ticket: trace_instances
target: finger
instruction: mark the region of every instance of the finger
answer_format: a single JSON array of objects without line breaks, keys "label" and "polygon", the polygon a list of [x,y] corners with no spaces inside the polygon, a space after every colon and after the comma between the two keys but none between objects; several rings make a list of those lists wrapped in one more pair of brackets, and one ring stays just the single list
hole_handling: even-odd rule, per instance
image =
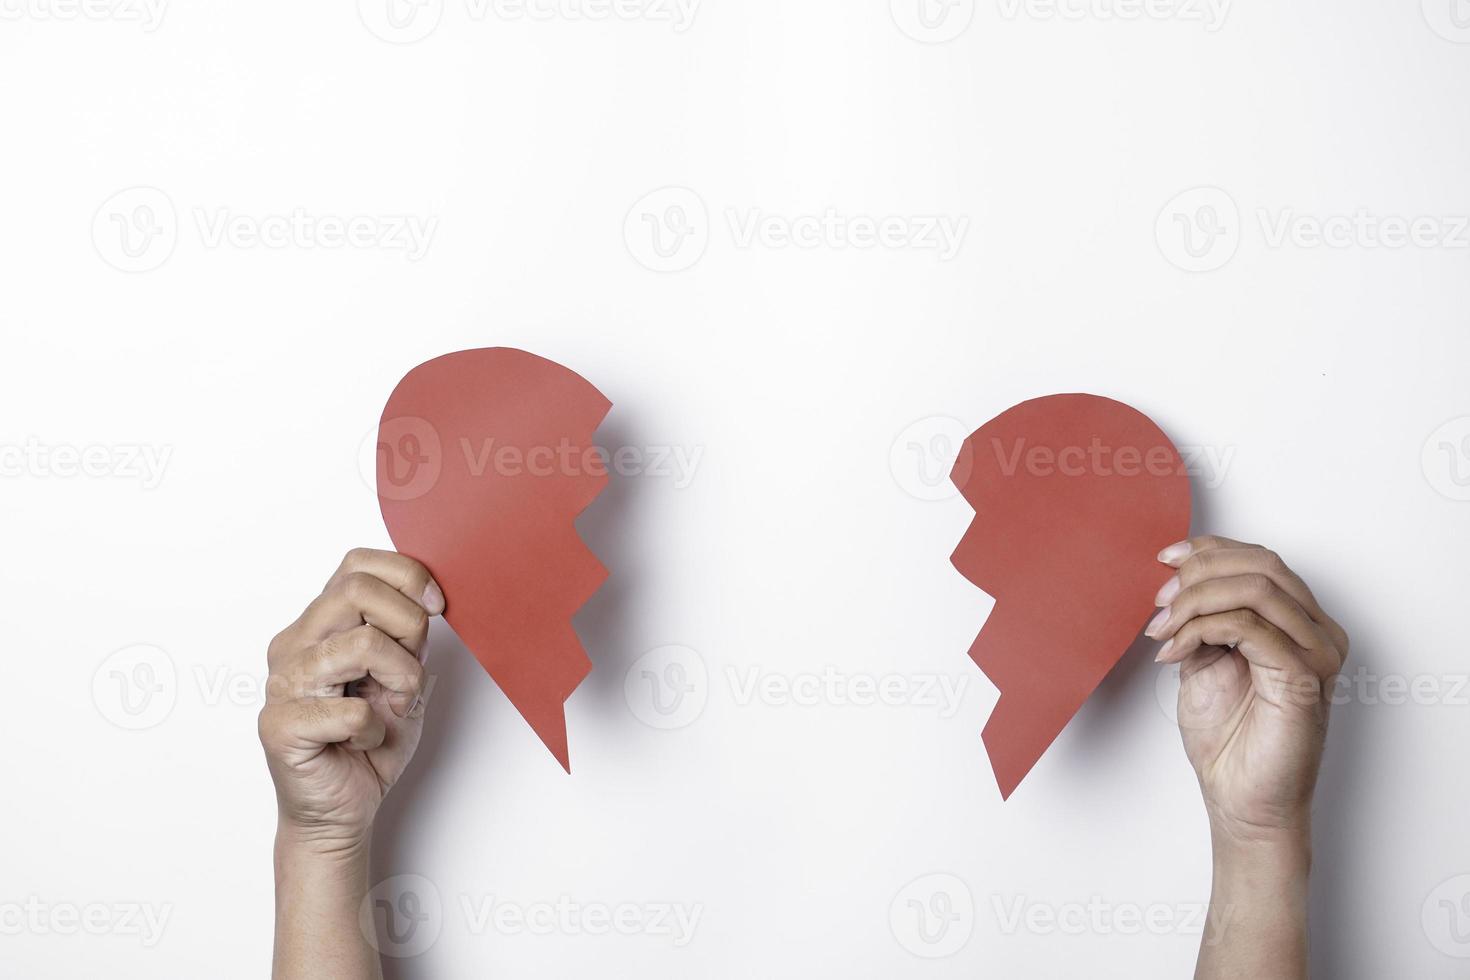
[{"label": "finger", "polygon": [[1188,655],[1179,665],[1180,677],[1176,716],[1181,729],[1197,729],[1224,726],[1240,713],[1249,709],[1250,699],[1240,695],[1252,687],[1251,667],[1243,657],[1219,646],[1205,646]]},{"label": "finger", "polygon": [[412,558],[397,552],[365,548],[355,548],[347,553],[337,571],[327,585],[327,590],[341,578],[351,573],[364,573],[382,580],[422,606],[431,616],[444,612],[445,601],[442,591],[424,565]]},{"label": "finger", "polygon": [[349,630],[363,623],[374,626],[411,650],[418,651],[427,635],[429,616],[425,608],[379,578],[362,572],[350,572],[335,580],[331,587],[309,605],[299,622],[298,636],[308,646],[320,642],[332,634]]},{"label": "finger", "polygon": [[306,698],[270,703],[262,710],[258,724],[261,740],[268,752],[277,752],[296,762],[311,758],[329,744],[343,744],[355,750],[366,751],[380,747],[386,736],[386,724],[367,701],[359,698],[330,697],[326,698]]},{"label": "finger", "polygon": [[1320,625],[1308,615],[1299,603],[1266,575],[1254,573],[1207,580],[1178,591],[1178,580],[1173,580],[1161,590],[1156,600],[1164,607],[1146,629],[1145,634],[1159,640],[1170,638],[1187,621],[1196,617],[1238,609],[1250,609],[1285,633],[1298,646],[1307,651],[1314,651],[1331,661],[1331,669],[1337,668],[1336,653],[1332,649],[1332,642]]},{"label": "finger", "polygon": [[1240,548],[1210,548],[1192,554],[1180,564],[1177,576],[1179,587],[1186,588],[1211,579],[1250,574],[1264,575],[1295,600],[1310,617],[1326,630],[1340,658],[1346,655],[1348,641],[1345,631],[1322,608],[1308,586],[1284,561],[1276,552],[1260,547],[1251,546]]},{"label": "finger", "polygon": [[1225,647],[1207,645],[1198,648],[1192,653],[1185,656],[1179,664],[1181,682],[1186,682],[1195,674],[1209,667],[1222,657],[1230,656],[1230,650]]},{"label": "finger", "polygon": [[1177,567],[1192,555],[1209,551],[1259,547],[1217,535],[1203,535],[1172,544],[1160,551],[1157,557],[1160,562]]},{"label": "finger", "polygon": [[1315,690],[1320,691],[1320,675],[1316,674],[1300,655],[1300,651],[1283,632],[1250,610],[1237,609],[1189,620],[1162,648],[1157,659],[1165,664],[1179,662],[1203,646],[1219,646],[1232,648],[1243,656],[1253,667],[1280,675],[1284,679],[1293,682],[1300,678],[1313,678]]},{"label": "finger", "polygon": [[401,717],[406,715],[414,701],[423,691],[426,672],[424,666],[414,654],[376,627],[364,624],[344,632],[333,634],[307,650],[297,662],[297,673],[291,678],[294,697],[340,695],[348,684],[370,677],[380,687],[395,714]]}]

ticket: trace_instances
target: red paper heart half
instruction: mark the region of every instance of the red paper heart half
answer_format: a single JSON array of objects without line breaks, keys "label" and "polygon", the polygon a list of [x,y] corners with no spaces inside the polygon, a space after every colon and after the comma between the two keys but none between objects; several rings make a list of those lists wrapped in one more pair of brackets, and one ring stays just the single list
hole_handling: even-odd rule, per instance
[{"label": "red paper heart half", "polygon": [[968,652],[1001,693],[982,735],[1003,799],[1009,796],[1128,648],[1153,610],[1153,596],[1173,572],[1155,559],[1159,550],[1188,536],[1191,504],[1188,478],[1182,460],[1167,436],[1148,417],[1120,402],[1089,394],[1060,394],[1024,401],[991,420],[966,439],[950,477],[977,513],[951,559],[960,573],[995,599],[995,606]]},{"label": "red paper heart half", "polygon": [[377,442],[377,488],[382,514],[396,548],[424,563],[446,594],[445,618],[557,759],[570,772],[564,703],[592,666],[569,620],[605,580],[607,572],[578,536],[573,521],[608,483],[606,459],[591,441],[612,403],[585,379],[555,362],[512,348],[485,348],[447,354],[415,367],[396,385],[382,414]]}]

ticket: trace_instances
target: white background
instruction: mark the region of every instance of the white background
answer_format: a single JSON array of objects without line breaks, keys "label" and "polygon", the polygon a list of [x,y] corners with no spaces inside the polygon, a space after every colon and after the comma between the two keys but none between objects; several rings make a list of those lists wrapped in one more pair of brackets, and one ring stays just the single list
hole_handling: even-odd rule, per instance
[{"label": "white background", "polygon": [[[4,384],[0,388],[8,801],[0,811],[0,974],[18,977],[263,977],[270,957],[274,800],[254,731],[267,640],[306,605],[350,546],[388,544],[358,453],[396,379],[421,360],[466,346],[524,346],[583,373],[615,402],[600,441],[701,453],[691,482],[652,473],[616,480],[578,524],[612,576],[576,621],[596,668],[568,703],[574,775],[567,777],[446,628],[431,641],[437,684],[420,757],[381,817],[377,875],[421,874],[441,903],[427,951],[389,968],[396,977],[1179,977],[1191,970],[1210,873],[1205,818],[1148,644],[1131,651],[1008,803],[1001,803],[978,735],[995,695],[965,654],[990,605],[947,561],[970,516],[962,499],[925,500],[948,416],[972,428],[1018,400],[1054,391],[1089,390],[1135,403],[1176,439],[1229,461],[1196,475],[1196,528],[1262,541],[1282,551],[1353,634],[1354,648],[1319,790],[1312,908],[1315,976],[1449,978],[1470,973],[1470,893],[1464,621],[1470,518],[1466,315],[1470,49],[1448,1],[1273,4],[1120,8],[935,2],[929,31],[908,1],[706,2],[684,23],[635,6],[633,19],[431,0],[392,29],[384,5],[169,2],[154,22],[123,0],[88,9],[6,0],[0,38]],[[801,249],[736,234],[751,209],[783,223],[830,210],[846,219],[941,215],[969,221],[958,255],[824,239]],[[478,928],[472,911],[562,900],[583,907],[699,907],[692,942],[650,928],[632,936]],[[844,677],[966,683],[958,709],[742,698],[746,678],[796,680],[831,668]],[[310,218],[434,221],[427,249],[332,246],[304,231],[261,245],[247,233],[297,211]],[[651,728],[634,661],[670,643],[708,671],[678,729]],[[1313,242],[1310,227],[1362,210],[1376,219],[1428,218],[1421,242],[1394,248],[1359,228],[1336,248]],[[914,906],[941,892],[959,916],[936,944],[915,936]],[[646,221],[679,222],[695,233],[659,260]],[[160,937],[129,923],[135,904],[168,916]],[[169,454],[152,478],[126,460],[135,450]],[[67,918],[97,904],[97,936]],[[88,475],[66,459],[93,446]]]}]

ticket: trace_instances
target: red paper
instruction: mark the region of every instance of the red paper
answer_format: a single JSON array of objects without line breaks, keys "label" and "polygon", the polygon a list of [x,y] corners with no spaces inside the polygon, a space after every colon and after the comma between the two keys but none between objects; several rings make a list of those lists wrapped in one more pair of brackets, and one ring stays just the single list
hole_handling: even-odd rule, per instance
[{"label": "red paper", "polygon": [[1179,454],[1164,433],[1142,413],[1117,401],[1088,394],[1060,394],[1022,402],[987,423],[966,440],[950,477],[977,513],[951,560],[960,573],[995,599],[995,605],[969,653],[1001,693],[982,735],[1003,799],[1013,791],[1133,641],[1154,610],[1153,597],[1173,571],[1155,559],[1161,549],[1189,536],[1191,489]]},{"label": "red paper", "polygon": [[564,703],[592,666],[569,620],[606,579],[607,572],[575,532],[574,519],[607,485],[606,458],[592,445],[593,434],[612,404],[585,379],[552,361],[509,347],[452,352],[417,366],[398,383],[384,410],[378,435],[377,484],[382,514],[396,548],[424,563],[446,594],[445,618],[558,760],[570,772]]}]

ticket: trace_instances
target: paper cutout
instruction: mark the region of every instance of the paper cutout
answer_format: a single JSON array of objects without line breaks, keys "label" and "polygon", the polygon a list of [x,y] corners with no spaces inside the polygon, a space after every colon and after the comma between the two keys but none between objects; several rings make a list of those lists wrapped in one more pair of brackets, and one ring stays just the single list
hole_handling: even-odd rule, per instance
[{"label": "paper cutout", "polygon": [[1020,403],[988,422],[965,441],[950,477],[977,513],[951,560],[964,576],[995,599],[995,606],[968,652],[1001,693],[982,735],[1003,799],[1009,796],[1135,639],[1154,610],[1153,597],[1173,571],[1155,559],[1161,549],[1189,536],[1191,490],[1182,460],[1167,436],[1147,417],[1121,402],[1089,394],[1059,394]]},{"label": "paper cutout", "polygon": [[592,668],[570,619],[604,581],[608,573],[577,535],[573,520],[608,484],[606,459],[591,441],[612,404],[584,378],[552,361],[512,348],[485,348],[447,354],[415,367],[397,384],[382,414],[377,445],[377,487],[382,514],[396,548],[424,563],[446,594],[445,618],[560,763],[570,772],[564,701]]}]

